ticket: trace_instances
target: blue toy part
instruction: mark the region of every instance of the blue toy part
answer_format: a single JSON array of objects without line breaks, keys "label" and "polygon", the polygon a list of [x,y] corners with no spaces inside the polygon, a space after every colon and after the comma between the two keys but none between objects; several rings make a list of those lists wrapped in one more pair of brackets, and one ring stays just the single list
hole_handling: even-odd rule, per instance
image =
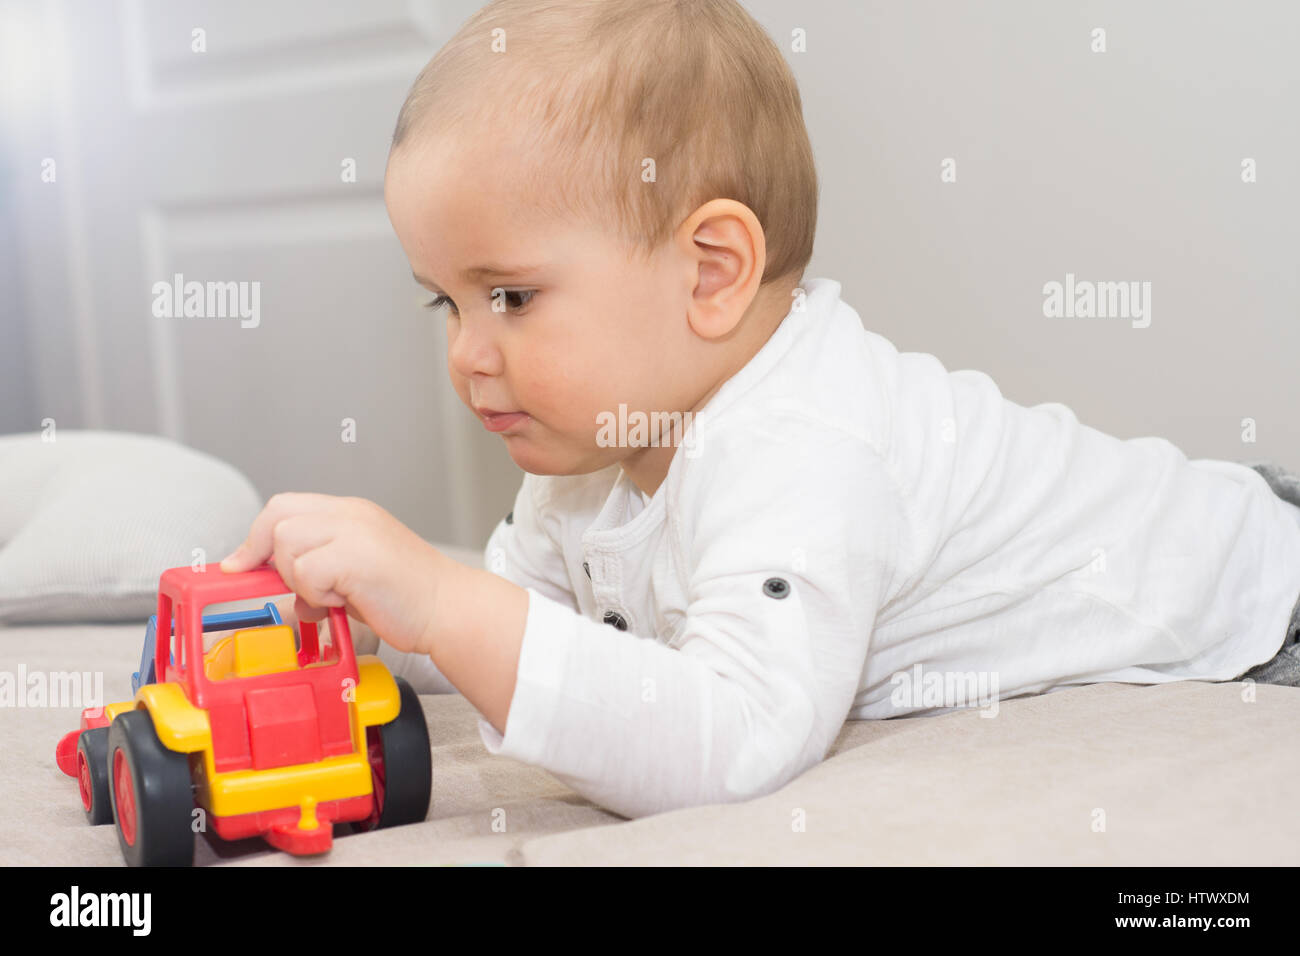
[{"label": "blue toy part", "polygon": [[[274,602],[267,602],[263,608],[222,613],[203,617],[203,631],[226,630],[283,624],[282,619]],[[155,663],[157,616],[153,615],[148,620],[142,653],[140,669],[132,674],[131,682],[133,697],[143,685],[155,683],[157,679]],[[169,653],[169,662],[174,664],[174,654]]]}]

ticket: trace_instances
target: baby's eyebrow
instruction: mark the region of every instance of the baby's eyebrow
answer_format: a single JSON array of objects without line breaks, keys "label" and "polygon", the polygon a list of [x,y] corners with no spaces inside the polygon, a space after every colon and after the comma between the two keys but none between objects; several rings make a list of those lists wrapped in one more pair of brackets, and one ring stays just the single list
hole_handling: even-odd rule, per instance
[{"label": "baby's eyebrow", "polygon": [[[462,273],[462,278],[467,281],[472,281],[484,278],[494,278],[526,275],[540,271],[543,267],[538,265],[520,266],[506,266],[491,264],[468,267]],[[429,286],[436,285],[432,280],[426,279],[413,271],[412,274],[416,281]]]}]

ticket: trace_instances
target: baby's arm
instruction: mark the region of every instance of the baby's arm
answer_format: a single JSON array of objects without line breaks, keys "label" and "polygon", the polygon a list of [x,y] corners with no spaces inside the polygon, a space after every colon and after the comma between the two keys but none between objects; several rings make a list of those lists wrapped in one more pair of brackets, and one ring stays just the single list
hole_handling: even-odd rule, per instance
[{"label": "baby's arm", "polygon": [[[531,587],[577,612],[577,606],[559,548],[544,528],[536,498],[540,485],[536,477],[526,473],[510,513],[498,523],[484,550],[484,568],[522,587]],[[458,689],[443,675],[429,654],[402,652],[379,640],[367,626],[360,622],[354,632],[354,642],[358,653],[377,653],[393,674],[409,681],[416,693],[457,693]],[[480,617],[484,610],[468,606],[457,618],[463,620]]]}]

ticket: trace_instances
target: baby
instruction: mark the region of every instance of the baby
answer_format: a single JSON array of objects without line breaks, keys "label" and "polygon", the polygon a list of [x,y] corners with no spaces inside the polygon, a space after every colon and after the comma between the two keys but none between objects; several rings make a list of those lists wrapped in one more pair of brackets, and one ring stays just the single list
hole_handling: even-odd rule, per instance
[{"label": "baby", "polygon": [[1065,405],[1017,406],[982,372],[948,372],[931,354],[903,353],[864,326],[834,280],[802,276],[812,251],[819,188],[798,90],[780,50],[735,0],[494,0],[472,17],[421,73],[399,115],[384,186],[390,218],[418,281],[446,313],[449,374],[457,392],[525,473],[513,509],[491,534],[482,571],[452,561],[371,502],[318,495],[275,495],[223,570],[238,571],[271,559],[295,594],[297,615],[318,621],[329,606],[345,606],[392,669],[422,691],[459,691],[477,708],[487,749],[543,767],[594,802],[629,817],[768,794],[824,759],[845,720],[926,714],[1096,682],[1259,679],[1300,685],[1291,629],[1300,627],[1300,509],[1270,489],[1296,486],[1286,474],[1225,461],[1191,460],[1162,438],[1120,440],[1081,424]]}]

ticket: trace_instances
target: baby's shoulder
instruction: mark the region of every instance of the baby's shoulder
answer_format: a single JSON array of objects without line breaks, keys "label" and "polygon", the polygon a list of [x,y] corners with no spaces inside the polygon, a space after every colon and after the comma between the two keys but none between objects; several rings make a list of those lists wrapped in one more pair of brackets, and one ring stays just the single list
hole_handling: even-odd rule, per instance
[{"label": "baby's shoulder", "polygon": [[689,434],[688,446],[678,449],[664,488],[670,515],[699,516],[704,509],[732,513],[780,510],[791,515],[853,507],[878,475],[890,489],[898,485],[884,453],[861,416],[854,416],[851,409],[832,409],[801,396],[764,395],[715,419],[698,419],[699,430]]},{"label": "baby's shoulder", "polygon": [[717,419],[703,418],[697,421],[698,428],[693,436],[696,444],[688,458],[761,461],[812,466],[822,457],[839,453],[847,444],[865,452],[876,449],[880,441],[871,426],[871,418],[862,415],[860,406],[834,404],[806,394],[779,392],[753,396],[741,406],[731,408]]}]

